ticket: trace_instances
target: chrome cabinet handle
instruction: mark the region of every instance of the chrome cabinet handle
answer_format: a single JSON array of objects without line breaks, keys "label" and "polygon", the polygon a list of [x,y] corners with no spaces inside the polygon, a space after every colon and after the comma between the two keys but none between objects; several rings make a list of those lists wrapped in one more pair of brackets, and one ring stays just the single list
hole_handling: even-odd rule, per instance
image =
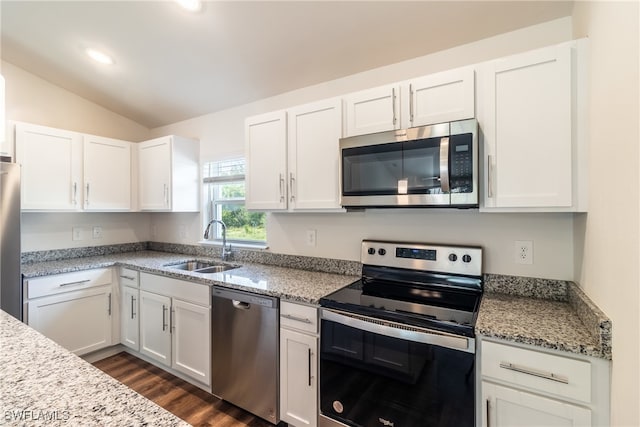
[{"label": "chrome cabinet handle", "polygon": [[77,205],[77,182],[73,182],[72,189],[73,194],[72,199],[72,201],[73,205]]},{"label": "chrome cabinet handle", "polygon": [[409,117],[410,124],[413,124],[414,116],[414,112],[413,99],[414,97],[412,85],[411,83],[409,86],[410,97],[409,99],[410,105],[409,103],[410,111],[410,119]]},{"label": "chrome cabinet handle", "polygon": [[490,400],[488,399],[486,399],[486,427],[490,427]]},{"label": "chrome cabinet handle", "polygon": [[441,188],[443,193],[450,193],[449,167],[449,137],[442,137],[440,144],[440,168]]},{"label": "chrome cabinet handle", "polygon": [[396,97],[396,93],[395,88],[396,87],[392,88],[392,104],[393,124],[395,129],[397,121],[396,108],[396,101],[395,103]]},{"label": "chrome cabinet handle", "polygon": [[291,191],[290,201],[294,202],[295,198],[294,190],[295,178],[293,174],[294,173],[290,173],[290,193]]},{"label": "chrome cabinet handle", "polygon": [[134,319],[136,314],[135,314],[134,310],[134,306],[136,299],[132,294],[131,299],[131,319]]},{"label": "chrome cabinet handle", "polygon": [[489,199],[494,197],[493,192],[493,170],[492,172],[493,156],[488,154],[487,159],[487,177],[488,195]]},{"label": "chrome cabinet handle", "polygon": [[112,295],[110,292],[108,295],[108,315],[111,316],[112,312]]},{"label": "chrome cabinet handle", "polygon": [[84,280],[71,282],[64,283],[59,285],[59,287],[71,286],[72,285],[77,285],[89,282],[91,281],[87,279],[88,280]]},{"label": "chrome cabinet handle", "polygon": [[280,173],[279,176],[279,181],[280,197],[280,201],[281,203],[284,202],[284,177],[282,173]]},{"label": "chrome cabinet handle", "polygon": [[168,207],[169,205],[169,195],[168,186],[167,184],[163,184],[164,198],[165,206]]},{"label": "chrome cabinet handle", "polygon": [[312,352],[310,348],[308,350],[308,385],[311,386],[312,384],[312,374],[311,370],[312,366]]},{"label": "chrome cabinet handle", "polygon": [[303,318],[288,314],[283,314],[280,316],[291,320],[292,320],[305,323],[308,324],[312,324],[312,321],[308,318]]},{"label": "chrome cabinet handle", "polygon": [[85,205],[88,206],[89,204],[90,185],[90,183],[87,183],[86,186],[86,192]]},{"label": "chrome cabinet handle", "polygon": [[170,311],[170,331],[172,334],[175,329],[175,318],[174,320],[175,314],[175,309],[172,307]]},{"label": "chrome cabinet handle", "polygon": [[500,362],[500,368],[501,368],[518,372],[558,382],[565,384],[569,384],[569,381],[567,377],[550,372],[542,371],[531,368],[506,362]]},{"label": "chrome cabinet handle", "polygon": [[135,280],[135,277],[134,276],[130,276],[120,275],[119,277],[127,280],[131,280],[131,281]]},{"label": "chrome cabinet handle", "polygon": [[166,314],[167,308],[163,303],[162,308],[162,331],[166,331],[167,326],[168,326],[166,322]]}]

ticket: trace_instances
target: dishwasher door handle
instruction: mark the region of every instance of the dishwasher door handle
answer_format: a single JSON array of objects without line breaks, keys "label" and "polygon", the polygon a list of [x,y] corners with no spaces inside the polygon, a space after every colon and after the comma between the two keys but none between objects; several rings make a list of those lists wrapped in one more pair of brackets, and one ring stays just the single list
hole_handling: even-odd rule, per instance
[{"label": "dishwasher door handle", "polygon": [[247,310],[250,309],[251,305],[248,303],[235,300],[232,300],[233,307],[237,309]]}]

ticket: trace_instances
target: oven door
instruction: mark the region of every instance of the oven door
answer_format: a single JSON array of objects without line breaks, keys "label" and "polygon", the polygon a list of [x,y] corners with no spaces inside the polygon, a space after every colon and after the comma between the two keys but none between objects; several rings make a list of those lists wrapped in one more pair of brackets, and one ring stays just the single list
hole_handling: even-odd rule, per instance
[{"label": "oven door", "polygon": [[336,426],[341,425],[369,427],[374,426],[400,427],[409,426],[457,427],[474,425],[475,367],[475,339],[437,333],[333,310],[322,309],[320,367],[320,426]]},{"label": "oven door", "polygon": [[394,141],[393,131],[380,134],[359,136],[341,140],[341,202],[343,206],[395,206],[446,205],[450,205],[449,166],[449,136],[408,139],[405,135],[404,140]]}]

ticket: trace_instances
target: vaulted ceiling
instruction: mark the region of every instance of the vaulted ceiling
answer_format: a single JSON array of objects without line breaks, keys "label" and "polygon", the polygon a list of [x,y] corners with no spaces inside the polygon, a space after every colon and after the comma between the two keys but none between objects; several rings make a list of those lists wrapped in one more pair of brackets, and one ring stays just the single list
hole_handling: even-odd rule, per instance
[{"label": "vaulted ceiling", "polygon": [[[0,2],[2,49],[2,59],[150,128],[161,126],[396,62],[431,53],[527,26],[570,15],[573,2],[561,1],[293,1],[207,1],[200,12],[190,14],[171,1],[18,1],[4,0]],[[116,59],[113,65],[106,66],[92,62],[84,53],[86,47],[97,47]]]}]

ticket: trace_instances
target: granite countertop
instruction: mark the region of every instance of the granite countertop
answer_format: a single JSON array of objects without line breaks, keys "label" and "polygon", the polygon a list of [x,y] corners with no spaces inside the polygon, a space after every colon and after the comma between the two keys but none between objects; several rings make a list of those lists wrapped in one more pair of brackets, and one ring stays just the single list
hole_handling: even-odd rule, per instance
[{"label": "granite countertop", "polygon": [[[512,289],[506,290],[503,286],[498,292],[486,291],[483,297],[476,325],[476,333],[486,337],[498,338],[503,340],[610,360],[612,356],[611,347],[611,322],[588,298],[573,282],[554,283],[538,283],[536,287],[528,283],[524,286],[511,285]],[[514,277],[513,282],[523,279]]]},{"label": "granite countertop", "polygon": [[287,300],[313,304],[317,304],[322,297],[355,281],[359,278],[354,276],[311,271],[244,262],[234,269],[218,273],[204,274],[170,268],[165,265],[187,262],[191,260],[202,260],[225,264],[234,264],[215,259],[189,255],[152,251],[139,251],[116,254],[22,264],[22,273],[27,278],[119,265],[147,272],[210,285],[215,285],[277,297]]},{"label": "granite countertop", "polygon": [[0,312],[0,411],[3,425],[38,426],[42,425],[109,426],[189,426],[189,424],[132,390],[3,311]]}]

